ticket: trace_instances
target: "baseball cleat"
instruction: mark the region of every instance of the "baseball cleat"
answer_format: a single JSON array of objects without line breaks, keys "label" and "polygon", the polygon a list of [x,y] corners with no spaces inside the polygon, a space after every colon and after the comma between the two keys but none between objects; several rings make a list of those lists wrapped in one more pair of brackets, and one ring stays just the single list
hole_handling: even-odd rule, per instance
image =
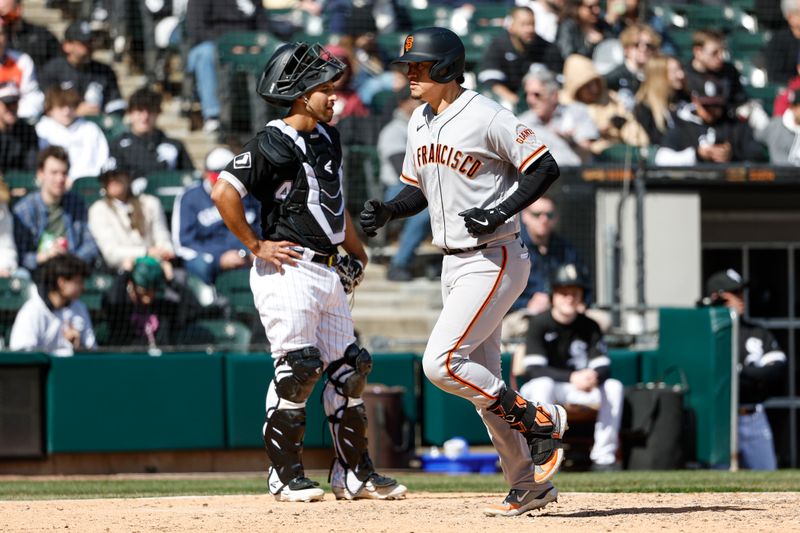
[{"label": "baseball cleat", "polygon": [[564,458],[564,452],[562,446],[562,438],[568,427],[566,411],[562,406],[554,404],[541,404],[536,407],[537,411],[536,416],[537,432],[550,433],[549,437],[542,438],[534,437],[530,442],[532,458],[534,463],[534,479],[536,483],[544,483],[550,480],[557,473]]},{"label": "baseball cleat", "polygon": [[278,487],[270,487],[270,491],[275,497],[276,501],[295,502],[304,502],[321,501],[324,497],[324,491],[320,488],[318,483],[305,477],[297,477],[286,484],[276,492],[273,490]]},{"label": "baseball cleat", "polygon": [[484,513],[488,516],[517,516],[535,510],[540,509],[552,502],[557,502],[558,494],[557,488],[550,483],[546,483],[541,489],[530,490],[522,489],[511,489],[506,497],[500,505],[490,505],[484,508]]},{"label": "baseball cleat", "polygon": [[393,479],[373,472],[363,486],[356,494],[353,494],[343,486],[336,485],[332,485],[333,492],[337,500],[346,499],[350,500],[363,499],[388,500],[404,499],[408,488]]}]

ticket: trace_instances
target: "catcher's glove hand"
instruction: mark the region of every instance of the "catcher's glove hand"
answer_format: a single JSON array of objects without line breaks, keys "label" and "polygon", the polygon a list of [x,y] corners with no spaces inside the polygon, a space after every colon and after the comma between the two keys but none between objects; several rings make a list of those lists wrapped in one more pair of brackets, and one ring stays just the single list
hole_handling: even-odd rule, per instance
[{"label": "catcher's glove hand", "polygon": [[475,236],[493,233],[497,227],[505,222],[507,215],[498,208],[487,209],[477,208],[471,208],[457,214],[464,218],[466,227],[470,234]]},{"label": "catcher's glove hand", "polygon": [[336,271],[339,276],[343,287],[346,294],[350,294],[363,280],[364,276],[364,266],[362,262],[351,255],[340,256],[335,266]]},{"label": "catcher's glove hand", "polygon": [[384,226],[391,218],[392,213],[385,203],[375,199],[372,199],[365,202],[364,207],[360,214],[360,226],[367,236],[373,237],[377,234],[377,230]]}]

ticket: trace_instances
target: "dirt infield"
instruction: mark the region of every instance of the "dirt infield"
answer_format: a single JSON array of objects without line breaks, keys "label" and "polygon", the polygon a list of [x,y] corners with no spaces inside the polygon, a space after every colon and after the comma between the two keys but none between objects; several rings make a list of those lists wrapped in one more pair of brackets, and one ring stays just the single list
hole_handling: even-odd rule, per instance
[{"label": "dirt infield", "polygon": [[677,531],[715,533],[734,531],[761,532],[800,531],[800,493],[603,494],[583,493],[564,493],[557,502],[527,516],[511,518],[488,518],[481,513],[482,507],[499,499],[497,494],[420,493],[398,502],[336,501],[327,493],[325,501],[311,504],[278,503],[270,496],[221,496],[88,500],[63,500],[0,502],[0,532],[25,532],[53,530],[80,532],[221,531],[252,532],[256,531],[329,532],[454,532],[565,531]]}]

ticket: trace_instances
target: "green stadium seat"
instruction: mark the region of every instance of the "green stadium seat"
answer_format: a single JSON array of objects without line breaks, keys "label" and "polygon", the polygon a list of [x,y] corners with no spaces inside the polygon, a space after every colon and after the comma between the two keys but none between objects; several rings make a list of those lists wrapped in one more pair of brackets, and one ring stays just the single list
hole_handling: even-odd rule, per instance
[{"label": "green stadium seat", "polygon": [[412,28],[417,29],[425,27],[434,26],[449,27],[453,10],[448,6],[430,6],[422,9],[409,8],[408,12],[412,22]]},{"label": "green stadium seat", "polygon": [[510,7],[502,3],[494,4],[487,3],[485,4],[476,4],[473,12],[470,18],[469,24],[472,29],[489,27],[502,28],[503,22],[510,12]]},{"label": "green stadium seat", "polygon": [[11,192],[12,202],[16,199],[22,198],[30,192],[37,189],[35,172],[31,171],[15,170],[10,170],[0,173]]},{"label": "green stadium seat", "polygon": [[83,116],[86,120],[94,123],[99,126],[108,140],[110,140],[120,135],[129,129],[128,128],[123,121],[123,117],[119,114],[103,114],[99,115],[95,115]]},{"label": "green stadium seat", "polygon": [[637,147],[619,143],[621,144],[615,144],[607,148],[597,156],[597,162],[618,163],[622,164],[627,162],[634,163],[638,162],[640,158],[640,149]]},{"label": "green stadium seat", "polygon": [[213,338],[213,342],[218,349],[237,350],[248,350],[252,336],[251,330],[244,324],[235,320],[213,319],[199,320],[195,326],[205,329]]},{"label": "green stadium seat", "polygon": [[219,275],[215,281],[215,285],[218,295],[226,297],[229,301],[232,311],[237,314],[252,316],[256,313],[253,297],[250,287],[249,277],[250,273],[249,269],[237,269],[224,272]]},{"label": "green stadium seat", "polygon": [[101,190],[102,186],[97,176],[86,176],[75,179],[73,182],[70,190],[81,197],[84,201],[87,207],[91,206],[95,201],[103,196]]},{"label": "green stadium seat", "polygon": [[683,61],[689,61],[692,57],[692,50],[694,30],[686,30],[672,29],[667,33],[677,49],[679,58]]},{"label": "green stadium seat", "polygon": [[377,42],[380,49],[394,57],[402,52],[403,44],[407,34],[404,32],[389,32],[385,33],[382,33],[377,36]]},{"label": "green stadium seat", "polygon": [[0,312],[7,311],[15,313],[25,302],[28,298],[32,285],[29,280],[13,277],[0,278]]},{"label": "green stadium seat", "polygon": [[763,87],[745,86],[745,91],[750,98],[760,100],[765,110],[769,114],[771,114],[775,97],[776,97],[778,92],[781,88],[781,85],[777,84],[767,84]]},{"label": "green stadium seat", "polygon": [[230,66],[234,72],[238,71],[256,74],[260,74],[269,58],[276,49],[284,43],[276,37],[266,32],[240,31],[223,33],[217,40],[218,55],[220,64],[224,66]]},{"label": "green stadium seat", "polygon": [[146,193],[154,195],[161,201],[163,209],[167,215],[172,213],[175,197],[182,193],[187,187],[200,179],[199,175],[192,171],[157,171],[147,175],[147,185],[145,189]]},{"label": "green stadium seat", "polygon": [[727,42],[731,58],[738,67],[738,62],[752,61],[756,57],[761,54],[770,39],[771,35],[766,32],[758,32],[754,33],[744,32],[734,32],[728,36]]},{"label": "green stadium seat", "polygon": [[92,314],[96,314],[102,310],[102,301],[103,295],[111,289],[114,279],[114,275],[98,272],[93,272],[84,284],[84,291],[80,299],[87,307]]},{"label": "green stadium seat", "polygon": [[480,63],[488,47],[496,36],[504,31],[502,27],[484,27],[470,31],[468,35],[462,37],[465,47],[465,51],[467,70],[474,70]]}]

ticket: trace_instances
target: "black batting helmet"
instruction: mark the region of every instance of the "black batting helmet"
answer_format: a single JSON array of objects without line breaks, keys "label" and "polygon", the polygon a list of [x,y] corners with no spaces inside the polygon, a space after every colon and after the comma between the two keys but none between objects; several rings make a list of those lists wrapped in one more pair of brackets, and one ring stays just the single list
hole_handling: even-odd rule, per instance
[{"label": "black batting helmet", "polygon": [[463,75],[465,67],[465,48],[461,40],[455,33],[448,29],[439,27],[426,27],[409,34],[404,41],[403,54],[393,62],[434,62],[429,74],[432,80],[439,83],[445,83],[454,80]]},{"label": "black batting helmet", "polygon": [[552,274],[550,278],[550,293],[552,294],[555,289],[559,287],[572,286],[576,286],[586,290],[589,285],[587,277],[584,271],[579,265],[568,263],[557,268]]},{"label": "black batting helmet", "polygon": [[311,45],[302,42],[284,44],[278,48],[267,63],[257,85],[257,92],[267,102],[280,106],[289,107],[295,100],[314,88],[329,81],[334,81],[340,77],[346,68],[343,63],[318,44]]}]

